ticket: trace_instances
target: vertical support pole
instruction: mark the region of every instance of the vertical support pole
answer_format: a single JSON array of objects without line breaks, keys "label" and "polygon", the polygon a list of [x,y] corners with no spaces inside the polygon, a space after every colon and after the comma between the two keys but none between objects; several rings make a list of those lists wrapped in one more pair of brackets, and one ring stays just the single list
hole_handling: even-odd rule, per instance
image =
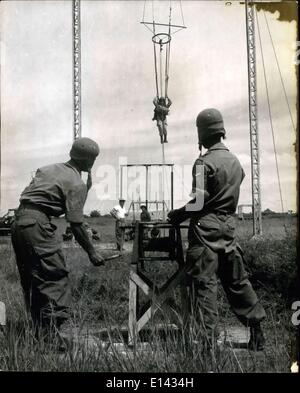
[{"label": "vertical support pole", "polygon": [[123,195],[123,167],[121,164],[120,169],[120,196],[121,198],[125,197]]},{"label": "vertical support pole", "polygon": [[81,137],[81,28],[80,24],[81,20],[80,11],[80,0],[73,0],[72,4],[73,18],[73,136],[74,140]]},{"label": "vertical support pole", "polygon": [[249,101],[250,140],[251,156],[252,191],[253,226],[253,236],[262,235],[261,197],[260,186],[260,163],[259,140],[257,113],[257,99],[256,95],[257,91],[256,80],[256,58],[255,35],[255,20],[253,7],[255,6],[252,1],[246,0],[245,5],[246,19],[247,41],[248,67],[248,79]]},{"label": "vertical support pole", "polygon": [[[2,192],[2,169],[1,171],[2,165],[2,155],[1,157],[2,149],[2,145],[1,128],[1,115],[0,117],[0,215],[1,213]],[[0,83],[0,89],[1,87],[1,81]],[[1,94],[0,96],[0,101],[1,99]],[[1,101],[0,103],[0,108],[1,106]],[[0,67],[1,67],[1,63],[0,62]],[[1,68],[0,69],[1,72]]]},{"label": "vertical support pole", "polygon": [[145,197],[146,207],[148,211],[148,165],[146,165],[146,182]]},{"label": "vertical support pole", "polygon": [[129,284],[129,314],[128,343],[130,345],[134,345],[136,344],[137,328],[137,304],[138,288],[134,281],[133,282],[132,277],[133,273],[137,273],[137,266],[135,263],[131,263],[130,269]]},{"label": "vertical support pole", "polygon": [[[142,223],[138,223],[138,231],[139,249],[139,253],[138,251],[139,258],[144,258],[144,249],[143,245],[144,233],[144,226]],[[142,270],[144,271],[145,270],[144,266],[144,262],[143,259],[140,263],[141,269]]]},{"label": "vertical support pole", "polygon": [[[189,302],[187,286],[187,281],[185,277],[184,277],[180,283],[181,302],[182,310],[182,316],[183,324],[184,328],[187,327],[189,311]],[[186,263],[184,257],[182,242],[181,231],[180,226],[176,226],[176,256],[178,265],[181,267]]]},{"label": "vertical support pole", "polygon": [[133,219],[135,222],[135,202],[133,198],[133,194],[132,193],[132,197],[133,211]]},{"label": "vertical support pole", "polygon": [[[2,192],[2,156],[2,137],[1,133],[2,125],[2,117],[0,114],[0,215],[1,213]],[[2,75],[1,65],[2,63],[0,60],[0,75]],[[0,42],[0,56],[1,54],[2,46]],[[0,96],[0,108],[2,107],[1,104],[1,93]],[[0,80],[0,92],[1,90],[1,78]]]},{"label": "vertical support pole", "polygon": [[174,208],[174,177],[173,164],[171,167],[171,210],[175,209]]},{"label": "vertical support pole", "polygon": [[132,279],[132,273],[138,274],[138,268],[140,253],[140,234],[139,223],[136,223],[135,228],[135,234],[133,248],[132,257],[130,266],[129,289],[129,320],[128,325],[129,323],[128,330],[129,333],[128,338],[128,345],[136,345],[137,335],[138,334],[137,329],[137,322],[138,300],[138,287]]}]

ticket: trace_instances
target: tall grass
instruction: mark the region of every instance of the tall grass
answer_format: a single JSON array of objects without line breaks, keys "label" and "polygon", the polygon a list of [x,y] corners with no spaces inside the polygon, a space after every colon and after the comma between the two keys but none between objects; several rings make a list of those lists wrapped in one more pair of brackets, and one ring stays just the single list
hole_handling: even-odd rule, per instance
[{"label": "tall grass", "polygon": [[[128,346],[123,327],[127,325],[128,315],[128,291],[129,257],[122,260],[109,262],[104,268],[97,269],[90,265],[84,253],[79,250],[66,250],[67,261],[71,271],[73,301],[70,320],[65,328],[68,344],[65,352],[60,352],[61,340],[55,332],[50,343],[35,337],[25,311],[18,275],[12,251],[9,246],[1,248],[0,283],[0,300],[6,304],[8,324],[0,334],[0,370],[29,371],[59,371],[170,372],[288,372],[290,365],[291,342],[294,332],[290,322],[289,305],[293,298],[293,281],[295,277],[295,240],[291,238],[281,239],[264,239],[255,243],[243,242],[247,267],[267,312],[267,318],[264,324],[267,341],[266,350],[259,353],[244,351],[235,351],[230,346],[216,345],[211,351],[207,347],[207,342],[203,328],[197,319],[192,316],[188,330],[184,325],[178,309],[174,309],[171,317],[161,309],[149,325],[146,338],[142,336],[135,346]],[[221,287],[219,293],[219,301],[220,327],[238,324],[230,310]],[[146,272],[159,282],[172,270],[172,266],[165,264],[165,271],[154,265]],[[170,319],[177,322],[178,329],[174,330],[169,328]],[[162,328],[158,331],[154,324],[158,321]],[[176,302],[179,293],[174,293]]]}]

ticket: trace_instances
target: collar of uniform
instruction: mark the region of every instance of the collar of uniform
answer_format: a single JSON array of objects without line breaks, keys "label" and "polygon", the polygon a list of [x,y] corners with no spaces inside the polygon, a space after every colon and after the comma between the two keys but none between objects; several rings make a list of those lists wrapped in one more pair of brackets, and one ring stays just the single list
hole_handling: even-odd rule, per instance
[{"label": "collar of uniform", "polygon": [[217,143],[212,146],[208,149],[208,151],[217,150],[228,150],[226,151],[230,150],[221,142]]},{"label": "collar of uniform", "polygon": [[73,164],[69,161],[67,162],[64,163],[64,164],[69,167],[78,172],[81,177],[81,172],[79,168],[75,165]]}]

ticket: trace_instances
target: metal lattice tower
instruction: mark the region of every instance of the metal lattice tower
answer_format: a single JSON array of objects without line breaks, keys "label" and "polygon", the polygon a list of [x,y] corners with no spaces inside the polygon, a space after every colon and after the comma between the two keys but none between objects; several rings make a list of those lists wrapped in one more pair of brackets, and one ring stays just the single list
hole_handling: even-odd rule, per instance
[{"label": "metal lattice tower", "polygon": [[256,57],[255,34],[255,27],[254,4],[250,1],[245,1],[246,17],[247,41],[248,65],[248,77],[249,99],[249,110],[250,132],[251,162],[252,188],[252,198],[253,220],[253,236],[262,235],[261,197],[260,184],[260,162],[259,139],[257,111],[257,96],[256,73]]},{"label": "metal lattice tower", "polygon": [[73,0],[72,4],[73,18],[73,134],[74,140],[81,136],[81,27],[80,23],[81,19],[80,14],[80,0]]}]

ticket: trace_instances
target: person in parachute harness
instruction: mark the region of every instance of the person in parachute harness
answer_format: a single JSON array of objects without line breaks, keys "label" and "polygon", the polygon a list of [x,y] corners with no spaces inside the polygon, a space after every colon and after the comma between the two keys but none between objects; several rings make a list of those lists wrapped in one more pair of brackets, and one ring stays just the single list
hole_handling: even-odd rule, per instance
[{"label": "person in parachute harness", "polygon": [[154,115],[152,119],[152,121],[156,120],[157,122],[157,126],[158,128],[161,141],[161,144],[166,143],[168,143],[167,138],[167,122],[166,117],[169,113],[169,108],[172,104],[171,98],[167,97],[166,98],[162,97],[158,98],[157,96],[153,99],[153,103],[155,107],[154,111]]},{"label": "person in parachute harness", "polygon": [[[23,191],[20,198],[20,205],[15,214],[15,219],[11,229],[11,237],[24,295],[26,308],[30,312],[36,334],[43,333],[47,338],[53,330],[58,332],[61,325],[69,318],[69,309],[71,298],[71,288],[69,280],[69,274],[61,246],[61,242],[56,233],[57,228],[51,221],[51,217],[58,217],[64,214],[74,236],[77,241],[86,252],[91,262],[94,266],[104,265],[104,259],[95,249],[89,237],[83,224],[84,220],[83,209],[87,196],[88,190],[92,187],[91,169],[100,151],[97,143],[88,138],[79,138],[74,141],[70,151],[70,161],[49,165],[39,168],[31,182]],[[87,184],[84,183],[81,177],[81,172],[89,172]]]},{"label": "person in parachute harness", "polygon": [[203,145],[207,150],[206,154],[199,156],[193,167],[192,201],[181,208],[169,212],[168,217],[171,223],[176,225],[190,218],[188,234],[189,245],[185,262],[191,266],[187,274],[190,285],[190,291],[194,307],[207,334],[209,345],[212,345],[215,334],[217,318],[217,276],[219,277],[233,311],[243,325],[250,328],[250,340],[247,347],[252,350],[263,350],[265,341],[260,323],[266,316],[265,311],[259,301],[248,279],[244,264],[243,253],[235,238],[235,219],[233,215],[236,210],[239,196],[240,186],[245,175],[240,163],[235,155],[231,153],[221,141],[225,136],[225,132],[222,115],[219,111],[213,108],[202,110],[197,117],[196,122],[200,152]]}]

